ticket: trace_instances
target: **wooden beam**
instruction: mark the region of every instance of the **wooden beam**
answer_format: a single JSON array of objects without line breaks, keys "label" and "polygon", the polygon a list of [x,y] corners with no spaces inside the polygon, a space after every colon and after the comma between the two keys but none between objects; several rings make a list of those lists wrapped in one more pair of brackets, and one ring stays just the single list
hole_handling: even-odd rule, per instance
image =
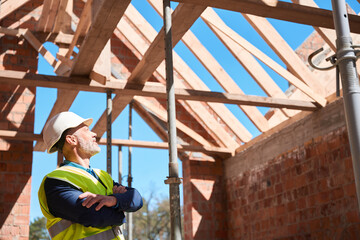
[{"label": "wooden beam", "polygon": [[[112,139],[112,145],[126,146],[131,147],[145,148],[160,149],[168,149],[168,142],[152,142],[146,141],[128,140],[116,139]],[[178,151],[200,152],[208,154],[216,154],[227,155],[227,157],[231,157],[234,153],[230,150],[225,148],[214,147],[202,146],[196,146],[180,144],[177,144],[177,147]],[[104,145],[106,144],[106,140],[107,139],[103,138],[99,140],[99,144]]]},{"label": "wooden beam", "polygon": [[[333,51],[336,52],[336,47],[335,43],[336,37],[336,32],[333,30],[326,28],[318,27],[314,26],[314,28],[323,38]],[[308,6],[316,8],[319,8],[316,3],[312,0],[292,0],[292,2],[296,4]],[[330,38],[330,39],[328,38],[329,36]]]},{"label": "wooden beam", "polygon": [[236,149],[235,154],[236,154],[245,150],[249,148],[259,142],[286,127],[292,124],[310,114],[309,112],[301,112],[299,113],[293,117],[281,123],[275,127],[274,127],[267,132],[260,135],[256,137],[249,142],[244,144],[238,148]]},{"label": "wooden beam", "polygon": [[[140,62],[135,68],[127,81],[131,82],[138,83],[143,83],[147,81],[151,76],[156,69],[164,59],[164,31],[165,30],[161,29],[149,48]],[[205,7],[201,7],[191,4],[179,4],[175,10],[172,15],[172,33],[173,47],[177,44],[183,36],[198,18],[205,9]]]},{"label": "wooden beam", "polygon": [[60,2],[60,0],[44,0],[42,12],[39,20],[36,26],[36,30],[38,31],[47,32],[51,32],[53,28],[57,14]]},{"label": "wooden beam", "polygon": [[[117,94],[125,97],[140,96],[153,97],[161,99],[166,99],[166,88],[162,84],[150,82],[145,84],[142,88],[139,88],[137,84],[129,84],[128,82],[120,80],[110,80],[106,81],[106,84],[101,84],[96,81],[81,77],[66,77],[43,75],[7,70],[0,70],[0,83],[5,83],[26,86],[35,86],[42,87],[57,88],[61,91],[67,91],[70,89],[79,91],[105,92],[109,89]],[[254,106],[258,106],[284,108],[304,110],[313,111],[317,109],[317,108],[314,102],[295,100],[244,95],[216,92],[204,91],[189,89],[175,88],[175,97],[180,100],[201,101],[208,101],[220,103],[235,104],[240,105],[244,104]]]},{"label": "wooden beam", "polygon": [[[164,31],[162,28],[150,46],[142,59],[135,68],[128,79],[128,83],[135,83],[144,84],[151,76],[156,69],[164,59],[165,56],[164,51]],[[192,4],[179,4],[172,15],[172,33],[173,47],[198,18],[206,7],[197,6]],[[119,116],[122,111],[133,98],[117,95],[113,98],[113,108],[112,115],[114,121]],[[104,112],[96,124],[93,129],[99,136],[103,134],[105,130],[106,116],[106,112]]]},{"label": "wooden beam", "polygon": [[22,34],[21,30],[17,29],[12,29],[8,28],[0,27],[0,33],[7,35],[12,36],[20,37]]},{"label": "wooden beam", "polygon": [[[242,105],[255,106],[269,107],[284,108],[302,110],[310,111],[314,111],[318,109],[314,103],[305,101],[275,98],[256,96],[235,94],[215,92],[208,92],[204,91],[190,90],[176,89],[176,97],[179,99],[203,101],[216,102],[222,103]],[[222,99],[222,101],[218,100]]]},{"label": "wooden beam", "polygon": [[[168,149],[168,142],[155,142],[134,140],[116,139],[112,139],[112,145],[117,145],[122,146],[143,148],[162,149]],[[177,144],[178,151],[202,152],[209,154],[218,154],[229,157],[233,156],[233,152],[228,149],[211,146],[195,146],[183,144]],[[0,130],[0,138],[13,140],[30,141],[37,141],[42,140],[42,135],[38,134],[8,130]],[[106,139],[102,138],[101,139],[97,139],[99,145],[106,145]]]},{"label": "wooden beam", "polygon": [[[38,16],[38,12],[40,12],[43,6],[41,5],[40,5],[35,8],[34,8],[29,12],[21,17],[16,19],[16,21],[12,21],[14,22],[6,27],[10,29],[15,29],[19,28],[22,24],[23,23],[30,21],[31,21],[39,19],[33,16]],[[3,11],[3,6],[1,6],[2,10],[1,8],[0,15]],[[9,2],[8,0],[7,2]],[[1,18],[0,20],[1,22]]]},{"label": "wooden beam", "polygon": [[109,40],[102,51],[99,57],[94,66],[94,68],[89,77],[99,82],[100,83],[105,84],[107,79],[110,79],[111,73],[111,45],[110,40]]},{"label": "wooden beam", "polygon": [[[334,29],[332,11],[300,5],[290,3],[276,0],[266,0],[268,1],[260,0],[175,0],[176,2],[197,4],[203,6],[218,8],[264,17],[272,18],[303,24]],[[348,15],[351,31],[355,33],[360,33],[360,16],[350,14]]]},{"label": "wooden beam", "polygon": [[78,54],[74,60],[74,66],[72,70],[71,75],[88,75],[92,70],[97,60],[117,25],[124,13],[129,4],[130,4],[130,0],[105,0],[100,3],[99,9],[96,13],[92,22],[91,27],[84,40],[79,50]]},{"label": "wooden beam", "polygon": [[[123,21],[122,20],[121,25],[118,29],[140,54],[145,54],[148,45],[142,38],[146,38],[149,42],[156,37],[156,32],[136,10],[135,8],[130,5],[124,16],[131,22]],[[233,148],[238,145],[232,136],[231,136],[208,110],[205,105],[197,102],[180,102],[187,108],[192,110],[188,112],[210,133],[214,135],[213,136],[217,141],[225,146]],[[199,86],[201,90],[209,90],[201,80],[186,64],[175,52],[173,56],[174,62],[174,70],[176,71],[175,75],[180,75],[184,79],[187,84],[194,88],[194,84]],[[220,107],[218,104],[212,109],[223,119],[226,124],[231,123],[238,124],[237,130],[244,130],[239,134],[235,134],[241,136],[240,138],[243,142],[246,135],[247,131],[242,125],[225,106]],[[163,63],[157,68],[156,72],[164,79],[166,78],[165,69]],[[186,88],[186,87],[182,80],[177,80],[176,84],[178,88]],[[138,32],[131,27],[136,25],[138,28]],[[244,140],[250,140],[251,136],[249,132],[249,138]],[[143,35],[139,36],[139,31]],[[133,22],[129,20],[133,18]],[[235,118],[237,122],[233,122]],[[196,81],[199,84],[195,84]]]},{"label": "wooden beam", "polygon": [[56,66],[54,65],[58,62],[55,58],[50,52],[46,50],[40,41],[32,34],[30,30],[26,29],[11,29],[0,27],[0,33],[7,35],[19,37],[22,36],[26,39],[35,50],[38,51],[51,66]]},{"label": "wooden beam", "polygon": [[[44,41],[48,41],[52,42],[56,44],[64,44],[68,46],[69,46],[72,40],[74,35],[72,34],[68,34],[60,32],[58,33],[43,33],[37,32],[36,35]],[[80,37],[78,41],[78,44],[82,44],[84,37]]]},{"label": "wooden beam", "polygon": [[[334,52],[336,52],[336,31],[334,30],[325,28],[317,27],[314,26],[315,31],[319,34]],[[317,4],[312,0],[292,0],[293,3],[309,6],[316,8],[318,8]],[[355,43],[359,41],[359,36],[356,34],[351,34],[352,40]],[[360,68],[357,68],[357,71],[360,76]]]},{"label": "wooden beam", "polygon": [[20,132],[8,130],[0,130],[0,138],[15,140],[28,141],[37,141],[42,140],[42,135],[40,134],[36,134],[25,132]]},{"label": "wooden beam", "polygon": [[78,41],[79,38],[81,33],[82,33],[83,29],[86,29],[86,32],[89,28],[91,23],[90,21],[91,15],[92,0],[88,0],[85,4],[75,32],[72,40],[70,44],[68,52],[65,55],[65,57],[70,59],[71,55],[72,57],[73,50]]},{"label": "wooden beam", "polygon": [[324,95],[323,88],[320,84],[318,79],[315,78],[313,74],[310,70],[283,38],[277,31],[270,23],[267,19],[260,17],[252,15],[247,14],[243,14],[244,17],[265,41],[270,47],[279,57],[285,64],[287,68],[300,79],[313,89],[313,91],[317,93],[322,96]]},{"label": "wooden beam", "polygon": [[[138,103],[133,101],[132,104],[133,104],[133,108],[139,115],[154,131],[164,142],[167,142],[168,136],[166,130],[166,122],[163,121],[158,118],[153,114],[145,109],[142,105]],[[219,157],[224,160],[230,157],[229,155],[216,153],[217,152],[203,152],[210,156],[216,157],[219,158]],[[182,140],[178,135],[178,138],[180,138],[180,142]],[[209,148],[207,147],[203,147],[202,145],[202,148]],[[182,155],[179,155],[180,159]],[[195,145],[189,144],[190,145],[194,146]],[[215,147],[210,147],[213,148]]]},{"label": "wooden beam", "polygon": [[321,96],[317,94],[309,87],[299,79],[281,66],[276,62],[247,41],[234,31],[226,25],[216,21],[214,19],[209,11],[205,11],[202,17],[205,22],[215,31],[221,31],[225,35],[257,58],[287,80],[296,87],[302,91],[308,96],[312,99],[316,101],[322,106],[326,106],[326,99]]},{"label": "wooden beam", "polygon": [[72,33],[71,24],[73,9],[73,0],[60,0],[58,10],[53,28],[53,32],[57,33],[61,32],[66,33]]},{"label": "wooden beam", "polygon": [[48,51],[45,48],[41,42],[27,29],[24,31],[22,31],[22,34],[27,41],[32,45],[34,49],[38,51],[50,65],[54,67],[56,65],[57,61],[53,55]]},{"label": "wooden beam", "polygon": [[131,105],[132,103],[133,108],[138,114],[147,124],[162,140],[162,141],[166,142],[168,141],[167,126],[166,122],[162,121],[153,114],[152,113],[147,111],[141,104],[134,101],[132,101]]},{"label": "wooden beam", "polygon": [[[130,2],[130,0],[105,0],[100,2],[99,8],[95,12],[91,27],[82,44],[76,57],[75,58],[69,75],[89,75],[91,72],[98,58],[109,39]],[[79,92],[73,90],[71,91],[58,91],[58,97],[48,117],[48,120],[60,112],[68,110],[70,108],[78,93]],[[44,151],[45,149],[44,145],[40,146],[40,143],[36,143],[35,149]]]},{"label": "wooden beam", "polygon": [[1,20],[19,8],[30,1],[31,0],[7,0],[7,1],[1,4],[0,19]]},{"label": "wooden beam", "polygon": [[[277,84],[273,80],[269,75],[253,56],[247,51],[225,35],[225,34],[215,28],[211,28],[214,32],[228,49],[250,75],[258,84],[264,91],[268,96],[282,98],[287,98],[287,97]],[[207,7],[206,13],[212,17],[216,22],[221,23],[221,25],[226,25],[222,20],[216,13],[213,9]],[[285,118],[293,116],[293,111],[283,109],[282,111],[286,116]],[[241,92],[235,91],[234,93],[239,93]],[[210,57],[206,56],[206,60]],[[233,88],[229,85],[230,89]]]},{"label": "wooden beam", "polygon": [[[184,42],[200,61],[207,59],[206,63],[203,63],[206,68],[222,86],[222,82],[229,82],[235,83],[221,66],[203,46],[192,33],[190,29],[181,40]],[[223,105],[208,103],[210,107],[234,133],[241,141],[246,142],[252,138],[251,134],[231,112]],[[192,70],[181,58],[175,51],[173,54],[174,64],[174,68],[178,74],[185,80],[188,85],[194,89],[207,91],[211,91],[206,85]],[[126,13],[129,19],[133,20],[134,26],[150,41],[153,37],[155,31],[152,27],[142,16],[136,9],[129,8]],[[250,119],[256,125],[258,125],[261,130],[265,130],[267,127],[267,121],[257,109],[253,107],[249,107],[249,114],[251,111]],[[149,0],[149,3],[153,6],[160,16],[162,16],[162,5],[160,1]],[[237,91],[230,91],[230,88],[227,88],[225,83],[225,90],[230,93],[234,93]],[[123,36],[129,33],[124,31]],[[138,44],[133,44],[134,47],[138,47]],[[237,85],[233,84],[236,90]],[[194,42],[199,43],[194,45]]]},{"label": "wooden beam", "polygon": [[[165,122],[167,122],[167,112],[165,109],[159,108],[160,104],[156,105],[145,98],[143,97],[134,97],[134,101],[143,106],[149,111],[156,115],[158,118]],[[177,120],[176,121],[176,125],[177,129],[181,131],[201,145],[206,146],[214,146],[209,141],[186,125]]]}]

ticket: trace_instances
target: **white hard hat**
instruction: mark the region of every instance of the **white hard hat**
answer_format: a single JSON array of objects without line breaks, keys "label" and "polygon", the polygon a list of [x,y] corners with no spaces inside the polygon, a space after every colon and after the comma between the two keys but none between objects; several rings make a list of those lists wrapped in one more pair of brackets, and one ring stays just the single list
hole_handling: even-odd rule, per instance
[{"label": "white hard hat", "polygon": [[72,112],[61,112],[50,119],[45,125],[43,132],[43,139],[47,147],[47,152],[50,153],[56,152],[58,150],[56,146],[54,146],[59,140],[61,137],[64,131],[70,128],[74,128],[78,126],[83,123],[87,125],[88,126],[90,126],[93,120],[92,118],[85,119]]}]

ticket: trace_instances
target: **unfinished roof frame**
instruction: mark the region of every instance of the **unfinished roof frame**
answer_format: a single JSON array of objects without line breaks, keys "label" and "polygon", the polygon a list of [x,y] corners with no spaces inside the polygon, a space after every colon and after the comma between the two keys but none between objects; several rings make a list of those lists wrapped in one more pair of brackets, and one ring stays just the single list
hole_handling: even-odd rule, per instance
[{"label": "unfinished roof frame", "polygon": [[[245,147],[253,138],[249,131],[222,103],[237,104],[261,133],[265,133],[272,128],[293,117],[300,112],[288,109],[311,111],[326,105],[327,93],[322,92],[319,81],[264,17],[274,18],[308,25],[316,23],[314,27],[334,51],[334,32],[327,28],[334,28],[331,11],[319,9],[312,0],[290,3],[278,1],[244,0],[207,1],[193,0],[178,0],[179,4],[173,13],[173,46],[181,39],[190,50],[224,89],[224,93],[210,91],[206,85],[175,52],[174,56],[175,62],[174,69],[184,82],[177,85],[176,94],[177,99],[204,128],[210,132],[216,144],[210,142],[190,128],[178,121],[177,128],[204,148],[220,148],[232,153]],[[88,0],[79,19],[73,16],[71,0],[45,0],[42,14],[38,22],[37,31],[42,32],[49,32],[58,36],[57,40],[53,37],[54,44],[62,41],[63,55],[59,54],[56,59],[43,47],[41,42],[28,29],[0,28],[1,33],[25,38],[59,72],[57,77],[23,73],[5,70],[0,72],[0,81],[15,84],[58,88],[58,97],[48,118],[59,112],[69,110],[79,91],[106,92],[109,88],[115,93],[112,122],[116,119],[131,100],[135,100],[135,108],[148,124],[166,141],[163,128],[157,121],[166,121],[166,111],[146,99],[150,97],[165,98],[164,80],[163,55],[158,53],[164,51],[163,31],[156,32],[151,26],[128,1],[104,0]],[[199,17],[203,20],[246,70],[269,97],[247,96],[217,61],[189,29]],[[139,62],[126,81],[103,76],[102,82],[98,82],[99,73],[93,69],[114,30],[123,35],[138,53]],[[206,7],[214,7],[241,12],[250,23],[284,62],[289,69],[284,68],[228,27],[212,9]],[[257,61],[263,62],[287,80],[303,93],[303,97],[295,100],[285,94]],[[2,6],[0,20],[29,1],[7,0]],[[279,108],[276,121],[269,122],[255,106],[263,106]],[[100,136],[106,131],[106,109],[92,130]],[[349,14],[351,30],[355,33],[360,33],[360,17]],[[34,151],[44,151],[45,147],[41,140],[33,135],[36,141]],[[149,0],[150,5],[161,15],[160,1]],[[71,23],[75,18],[79,25],[74,32],[70,30]],[[151,76],[155,77],[161,84],[146,83]],[[79,53],[73,53],[73,47],[79,45]],[[133,30],[130,26],[136,26],[137,32]],[[275,43],[281,41],[281,48]],[[7,134],[0,134],[6,139]],[[158,119],[153,119],[154,113]],[[14,135],[21,136],[22,132]]]}]

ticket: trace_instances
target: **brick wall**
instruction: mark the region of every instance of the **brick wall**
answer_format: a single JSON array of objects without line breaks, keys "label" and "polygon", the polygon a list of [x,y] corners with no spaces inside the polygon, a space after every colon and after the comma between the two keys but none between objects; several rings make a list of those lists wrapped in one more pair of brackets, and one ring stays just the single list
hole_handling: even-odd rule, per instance
[{"label": "brick wall", "polygon": [[187,159],[183,159],[182,163],[184,180],[183,181],[184,211],[184,235],[187,240],[193,239],[204,240],[226,239],[227,234],[226,217],[226,198],[224,190],[223,171],[222,161],[207,157],[201,154],[193,154]]},{"label": "brick wall", "polygon": [[360,239],[360,225],[351,156],[344,116],[343,101],[339,100],[280,131],[267,138],[225,162],[225,169],[228,221],[228,239],[349,239]]},{"label": "brick wall", "polygon": [[[32,142],[10,141],[0,138],[0,181],[1,185],[0,192],[0,239],[28,239],[29,235],[30,209],[31,178],[32,160]],[[36,88],[29,88],[7,84],[0,84],[0,130],[9,130],[33,133],[34,117],[35,95]],[[0,36],[0,70],[13,70],[26,71],[35,73],[37,69],[37,53],[24,39],[8,36]],[[1,27],[17,27],[33,29],[35,21],[31,14],[38,14],[36,9],[42,1],[32,1],[0,22]],[[22,18],[29,13],[31,13],[29,17]]]}]

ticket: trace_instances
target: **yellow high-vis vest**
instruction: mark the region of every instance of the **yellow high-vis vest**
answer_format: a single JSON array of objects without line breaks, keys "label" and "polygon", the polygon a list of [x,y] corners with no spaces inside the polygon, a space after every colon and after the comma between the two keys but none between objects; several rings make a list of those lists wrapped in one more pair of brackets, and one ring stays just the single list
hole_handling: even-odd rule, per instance
[{"label": "yellow high-vis vest", "polygon": [[124,238],[119,227],[120,226],[110,226],[102,228],[92,227],[86,227],[83,225],[66,220],[52,215],[49,210],[47,203],[44,187],[44,182],[46,178],[56,179],[67,182],[78,189],[83,192],[90,192],[95,194],[106,195],[112,194],[113,185],[113,181],[110,175],[106,172],[99,169],[93,169],[106,187],[106,190],[104,187],[96,178],[89,173],[81,169],[70,166],[63,166],[46,175],[41,184],[38,194],[41,210],[44,215],[47,219],[47,223],[46,226],[52,239],[55,240],[81,239],[88,240],[110,240],[115,239],[124,240]]}]

